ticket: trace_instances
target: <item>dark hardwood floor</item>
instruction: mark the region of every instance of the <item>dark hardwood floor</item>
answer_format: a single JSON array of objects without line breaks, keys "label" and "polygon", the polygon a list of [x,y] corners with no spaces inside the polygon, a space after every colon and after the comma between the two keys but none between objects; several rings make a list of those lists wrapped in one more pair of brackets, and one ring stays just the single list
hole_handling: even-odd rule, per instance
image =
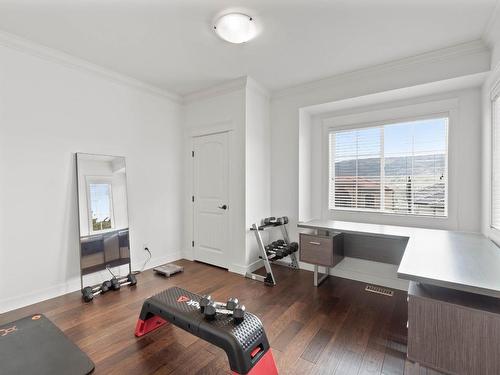
[{"label": "dark hardwood floor", "polygon": [[171,286],[179,286],[200,294],[211,294],[216,300],[224,300],[230,296],[236,296],[246,305],[247,309],[261,317],[281,374],[438,374],[405,360],[407,308],[406,293],[397,290],[392,298],[363,291],[366,284],[344,279],[331,277],[318,288],[312,286],[312,272],[293,270],[278,266],[274,267],[278,285],[272,288],[218,268],[199,263],[182,260],[177,262],[185,267],[185,272],[168,279],[156,276],[151,270],[138,275],[138,285],[133,288],[124,288],[119,292],[110,292],[87,304],[82,303],[79,291],[0,315],[0,325],[33,313],[43,313],[68,335],[96,364],[95,374],[223,374],[229,372],[227,359],[223,351],[173,326],[166,326],[138,340],[134,335],[134,327],[144,299]]}]

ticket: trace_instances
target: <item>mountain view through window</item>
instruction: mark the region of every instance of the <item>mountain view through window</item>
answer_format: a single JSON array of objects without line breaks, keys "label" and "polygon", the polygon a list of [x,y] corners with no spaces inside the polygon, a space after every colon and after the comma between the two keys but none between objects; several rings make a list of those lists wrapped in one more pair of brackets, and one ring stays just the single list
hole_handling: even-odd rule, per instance
[{"label": "mountain view through window", "polygon": [[448,118],[444,117],[389,124],[381,126],[331,132],[329,136],[330,154],[330,170],[329,209],[336,209],[374,211],[397,214],[440,216],[447,216],[447,193],[448,185],[447,156]]}]

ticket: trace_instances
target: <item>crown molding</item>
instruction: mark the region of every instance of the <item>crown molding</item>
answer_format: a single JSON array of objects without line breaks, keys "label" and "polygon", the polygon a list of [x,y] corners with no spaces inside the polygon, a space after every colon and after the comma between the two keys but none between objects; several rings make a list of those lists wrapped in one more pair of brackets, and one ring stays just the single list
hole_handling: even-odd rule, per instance
[{"label": "crown molding", "polygon": [[232,80],[226,81],[220,84],[204,89],[187,94],[182,97],[183,104],[188,104],[203,99],[226,94],[232,92],[240,90],[245,88],[247,84],[248,77],[244,76]]},{"label": "crown molding", "polygon": [[483,40],[477,40],[381,64],[304,83],[271,92],[250,77],[245,76],[234,79],[212,87],[184,95],[180,95],[128,76],[118,73],[112,70],[71,55],[62,51],[51,48],[4,31],[0,31],[0,45],[75,69],[96,75],[107,80],[158,96],[163,97],[180,104],[186,104],[206,98],[225,94],[246,88],[253,89],[269,98],[276,99],[330,86],[346,80],[360,79],[367,75],[374,75],[396,69],[403,69],[424,63],[435,62],[477,54],[491,53],[485,42],[500,11],[499,0],[494,12],[487,25],[483,34]]},{"label": "crown molding", "polygon": [[271,92],[272,99],[276,99],[299,94],[315,89],[326,88],[344,81],[361,79],[367,76],[379,74],[394,70],[402,70],[423,64],[445,61],[454,58],[459,58],[471,55],[480,54],[491,54],[489,49],[482,39],[472,41],[421,54],[392,61],[385,63],[340,74],[312,81]]},{"label": "crown molding", "polygon": [[80,58],[78,58],[62,51],[47,47],[10,33],[4,31],[0,31],[0,45],[31,55],[40,58],[78,70],[96,75],[107,80],[117,83],[142,91],[158,96],[166,98],[177,103],[181,103],[182,99],[180,95],[168,91],[134,78],[127,76]]},{"label": "crown molding", "polygon": [[253,90],[269,99],[271,96],[270,92],[267,89],[252,78],[248,76],[244,76],[236,79],[230,80],[218,85],[214,86],[192,93],[183,96],[183,104],[187,104],[201,100],[230,93],[235,91],[242,90],[246,88]]},{"label": "crown molding", "polygon": [[247,76],[247,83],[246,87],[249,89],[253,90],[258,93],[264,96],[268,99],[272,98],[271,97],[270,91],[254,79],[251,77]]}]

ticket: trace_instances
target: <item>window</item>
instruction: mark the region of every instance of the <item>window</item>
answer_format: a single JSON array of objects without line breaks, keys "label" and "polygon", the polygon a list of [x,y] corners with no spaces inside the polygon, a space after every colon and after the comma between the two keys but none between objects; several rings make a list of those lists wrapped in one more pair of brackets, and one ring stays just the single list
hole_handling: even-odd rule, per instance
[{"label": "window", "polygon": [[91,231],[95,232],[112,229],[113,228],[112,215],[111,184],[107,183],[88,183],[90,206]]},{"label": "window", "polygon": [[397,214],[447,217],[447,190],[448,186],[447,159],[448,117],[435,118],[395,123],[372,127],[367,127],[329,132],[330,169],[329,174],[329,208],[339,210],[356,210]]},{"label": "window", "polygon": [[492,102],[492,110],[493,114],[492,119],[492,169],[491,202],[491,227],[500,230],[500,95],[497,95]]}]

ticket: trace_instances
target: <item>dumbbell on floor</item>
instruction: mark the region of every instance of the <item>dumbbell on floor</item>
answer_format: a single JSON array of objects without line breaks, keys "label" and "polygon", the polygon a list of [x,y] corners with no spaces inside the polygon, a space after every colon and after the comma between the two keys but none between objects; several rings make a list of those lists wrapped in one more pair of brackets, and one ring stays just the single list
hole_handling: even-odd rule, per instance
[{"label": "dumbbell on floor", "polygon": [[121,282],[121,286],[126,286],[128,285],[133,286],[137,284],[137,280],[134,274],[128,274],[126,278],[123,278]]},{"label": "dumbbell on floor", "polygon": [[133,286],[137,284],[137,280],[134,274],[128,274],[126,277],[118,278],[115,277],[110,280],[110,289],[115,290],[119,290],[122,286],[126,286],[128,285]]},{"label": "dumbbell on floor", "polygon": [[111,289],[112,289],[112,280],[108,280],[106,281],[105,281],[100,285],[92,287],[89,286],[84,288],[82,291],[82,296],[85,302],[89,302],[93,300],[95,296],[106,293],[107,292]]},{"label": "dumbbell on floor", "polygon": [[102,293],[102,292],[100,289],[100,287],[93,287],[87,286],[89,287],[84,287],[82,291],[82,297],[85,302],[89,302],[93,300],[95,296],[96,296]]},{"label": "dumbbell on floor", "polygon": [[110,280],[111,287],[110,289],[115,291],[120,289],[121,285],[120,280],[114,277]]},{"label": "dumbbell on floor", "polygon": [[112,284],[110,280],[106,280],[108,281],[104,281],[101,285],[101,291],[102,293],[106,293],[108,291],[112,288]]}]

